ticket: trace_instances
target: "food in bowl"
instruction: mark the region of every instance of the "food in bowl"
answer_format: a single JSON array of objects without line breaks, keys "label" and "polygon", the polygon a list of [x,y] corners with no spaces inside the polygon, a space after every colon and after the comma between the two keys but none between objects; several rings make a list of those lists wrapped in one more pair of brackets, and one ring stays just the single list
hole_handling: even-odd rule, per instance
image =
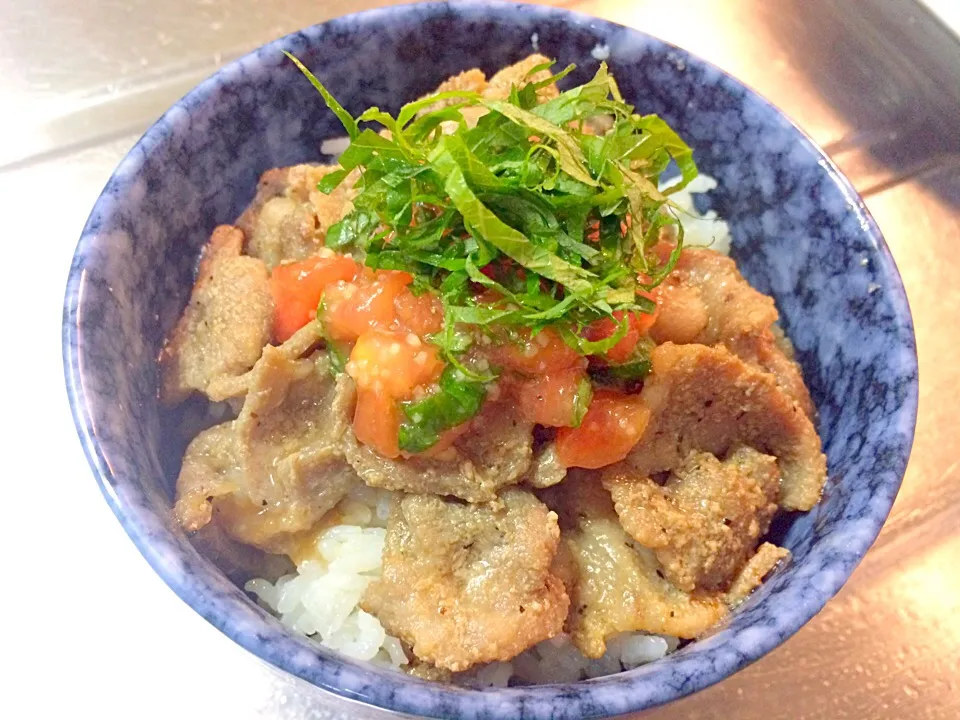
[{"label": "food in bowl", "polygon": [[491,76],[469,69],[391,116],[374,107],[354,119],[306,68],[301,67],[343,123],[351,141],[336,165],[269,169],[236,226],[219,226],[203,251],[190,301],[161,351],[161,399],[173,405],[199,394],[208,400],[206,429],[193,428],[177,482],[176,519],[248,575],[247,588],[293,628],[351,656],[403,668],[422,677],[488,684],[564,681],[613,672],[655,659],[720,623],[789,552],[763,539],[779,510],[809,511],[819,499],[827,474],[812,403],[771,299],[748,285],[732,260],[713,248],[690,246],[684,212],[676,202],[698,178],[691,149],[660,118],[633,113],[603,63],[591,82],[560,92],[548,58],[534,55]]}]

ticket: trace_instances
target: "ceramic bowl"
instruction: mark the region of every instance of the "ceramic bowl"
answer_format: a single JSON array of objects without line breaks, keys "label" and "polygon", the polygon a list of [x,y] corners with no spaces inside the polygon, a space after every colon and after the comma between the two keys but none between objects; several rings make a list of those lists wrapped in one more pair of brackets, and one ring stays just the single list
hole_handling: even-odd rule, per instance
[{"label": "ceramic bowl", "polygon": [[[289,35],[229,64],[174,105],[141,139],[113,174],[93,209],[77,247],[66,292],[63,326],[64,368],[74,417],[87,457],[108,502],[141,553],[176,593],[217,628],[256,655],[324,690],[323,697],[349,717],[378,717],[390,711],[435,717],[556,719],[609,716],[659,705],[717,682],[775,648],[815,615],[843,584],[876,537],[895,498],[910,451],[917,407],[917,365],[911,317],[898,273],[880,232],[852,187],[825,155],[777,109],[722,71],[678,49],[634,30],[560,9],[484,2],[455,2],[396,7],[344,17]],[[297,54],[355,114],[374,104],[392,111],[457,72],[477,65],[489,73],[536,50],[580,67],[569,82],[583,82],[606,56],[625,97],[645,112],[659,113],[691,143],[702,171],[718,179],[719,187],[699,200],[729,221],[733,254],[752,285],[774,297],[816,403],[830,477],[823,500],[813,511],[778,522],[775,539],[792,551],[792,561],[764,584],[721,629],[661,660],[624,674],[573,684],[475,691],[426,683],[344,658],[288,631],[196,551],[170,516],[174,475],[163,415],[156,399],[158,349],[186,301],[199,251],[214,226],[234,220],[251,198],[260,172],[278,166],[323,159],[320,142],[343,131],[282,50]]]}]

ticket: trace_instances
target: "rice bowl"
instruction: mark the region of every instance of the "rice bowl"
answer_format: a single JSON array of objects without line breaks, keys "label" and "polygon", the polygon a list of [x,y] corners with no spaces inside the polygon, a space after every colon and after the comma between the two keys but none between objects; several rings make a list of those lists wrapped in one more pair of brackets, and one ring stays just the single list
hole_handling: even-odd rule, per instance
[{"label": "rice bowl", "polygon": [[[830,163],[771,108],[729,78],[679,51],[623,28],[552,9],[457,4],[375,12],[311,29],[243,62],[198,89],[145,139],[120,169],[97,206],[78,250],[65,308],[65,361],[73,409],[88,455],[109,503],[148,560],[179,594],[219,628],[261,657],[334,694],[362,699],[368,716],[377,716],[377,707],[436,716],[475,716],[580,717],[622,713],[662,703],[716,681],[780,643],[812,615],[842,583],[875,536],[895,494],[909,447],[916,401],[915,364],[909,315],[896,274],[874,225],[842,178],[825,170]],[[493,15],[504,43],[521,53],[535,30],[548,52],[558,36],[566,37],[567,59],[579,60],[601,41],[609,45],[612,60],[629,69],[623,92],[644,96],[699,142],[711,137],[717,122],[700,123],[683,108],[695,96],[697,113],[735,112],[765,143],[729,141],[704,147],[703,167],[720,182],[712,203],[733,229],[733,251],[750,278],[775,295],[806,371],[811,373],[831,466],[838,473],[816,525],[821,544],[808,544],[813,525],[800,521],[778,530],[795,558],[716,635],[619,678],[563,688],[537,687],[475,693],[453,692],[334,657],[265,616],[165,523],[170,501],[170,477],[159,472],[158,408],[148,389],[154,385],[149,364],[184,297],[171,297],[169,288],[183,288],[202,239],[193,228],[237,215],[248,199],[235,185],[210,184],[211,178],[239,178],[250,188],[261,169],[314,157],[320,138],[336,134],[319,116],[292,121],[294,76],[264,88],[278,65],[267,56],[283,46],[311,63],[347,70],[325,44],[332,31],[348,46],[372,35],[380,40],[380,53],[388,55],[441,29],[449,44],[483,36]],[[791,299],[808,284],[822,289],[807,312],[851,331],[838,337],[859,337],[857,356],[876,371],[873,387],[897,409],[863,445],[848,444],[849,428],[882,419],[858,400],[859,375],[842,372],[846,360],[813,336],[796,336],[800,307]],[[217,87],[256,88],[257,107],[272,107],[269,137],[284,139],[238,151],[256,113],[227,112]],[[163,168],[187,168],[175,185],[210,186],[217,217],[201,216],[197,205],[183,202]],[[854,291],[871,283],[881,286],[851,318],[844,310],[845,289],[821,282],[827,269]],[[770,248],[755,242],[764,203],[790,204],[792,217],[817,218],[801,229],[772,213],[762,214]],[[435,56],[418,73],[438,79],[458,69],[451,57]],[[232,150],[218,155],[225,146],[191,135],[214,121]],[[129,188],[148,181],[159,213],[134,201]],[[382,78],[382,58],[365,64],[363,52],[350,55],[367,78]],[[838,248],[870,262],[832,268]],[[481,46],[487,68],[505,63],[503,51]],[[757,177],[775,167],[790,184],[758,182]],[[834,239],[828,255],[809,239],[827,234]],[[203,173],[183,152],[213,164]],[[195,117],[190,127],[176,120],[185,112]],[[406,96],[429,89],[413,81]],[[774,608],[767,600],[774,594],[787,601]],[[362,106],[378,99],[369,94],[354,101]],[[190,238],[190,244],[169,244],[172,237]],[[777,148],[792,146],[789,163]],[[138,253],[129,252],[133,229]],[[832,378],[847,378],[842,390]],[[300,135],[306,126],[318,134]]]}]

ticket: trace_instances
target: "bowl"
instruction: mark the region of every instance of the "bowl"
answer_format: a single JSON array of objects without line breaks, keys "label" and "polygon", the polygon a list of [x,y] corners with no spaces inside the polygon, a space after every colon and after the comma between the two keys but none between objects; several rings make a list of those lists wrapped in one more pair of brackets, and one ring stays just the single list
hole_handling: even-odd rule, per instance
[{"label": "bowl", "polygon": [[[700,59],[637,31],[561,9],[486,2],[454,2],[395,7],[343,17],[284,37],[228,65],[175,104],[140,140],[114,173],[93,209],[78,245],[67,285],[63,322],[63,353],[69,397],[82,445],[105,498],[144,557],[178,595],[217,628],[256,655],[324,690],[324,702],[344,706],[349,717],[380,717],[392,711],[433,717],[554,719],[611,716],[654,706],[702,689],[753,662],[796,632],[838,591],[875,539],[896,496],[912,443],[918,398],[916,351],[910,312],[894,262],[863,201],[820,149],[773,106],[737,81]],[[579,683],[479,691],[431,684],[341,657],[285,629],[195,549],[170,516],[177,457],[157,397],[157,351],[187,299],[199,250],[217,224],[233,221],[252,197],[259,174],[269,168],[322,159],[321,142],[344,132],[282,50],[300,57],[354,114],[373,104],[392,111],[457,72],[477,65],[489,73],[538,49],[561,63],[578,62],[572,83],[585,81],[606,56],[626,99],[662,116],[694,146],[701,170],[719,180],[719,187],[699,200],[726,218],[732,231],[732,253],[752,285],[774,297],[816,403],[830,477],[823,500],[812,512],[787,517],[775,527],[776,540],[792,550],[792,562],[769,579],[721,628],[664,659],[619,675]]]}]

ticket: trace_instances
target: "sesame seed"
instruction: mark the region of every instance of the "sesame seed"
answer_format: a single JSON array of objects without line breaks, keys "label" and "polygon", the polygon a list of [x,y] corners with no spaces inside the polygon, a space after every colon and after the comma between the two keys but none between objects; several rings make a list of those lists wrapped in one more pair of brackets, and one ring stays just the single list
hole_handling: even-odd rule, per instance
[{"label": "sesame seed", "polygon": [[333,250],[327,247],[322,247],[318,253],[319,257],[324,258],[329,258],[334,256],[335,254]]},{"label": "sesame seed", "polygon": [[545,333],[540,333],[535,337],[535,341],[542,347],[546,347],[549,343],[549,339]]},{"label": "sesame seed", "polygon": [[390,345],[389,352],[390,356],[398,356],[401,350],[401,346],[399,342],[395,342]]},{"label": "sesame seed", "polygon": [[417,335],[413,333],[409,333],[406,338],[406,342],[410,345],[414,347],[418,347],[422,344],[420,339]]},{"label": "sesame seed", "polygon": [[419,365],[425,365],[428,359],[427,353],[421,350],[415,357],[415,362]]}]

